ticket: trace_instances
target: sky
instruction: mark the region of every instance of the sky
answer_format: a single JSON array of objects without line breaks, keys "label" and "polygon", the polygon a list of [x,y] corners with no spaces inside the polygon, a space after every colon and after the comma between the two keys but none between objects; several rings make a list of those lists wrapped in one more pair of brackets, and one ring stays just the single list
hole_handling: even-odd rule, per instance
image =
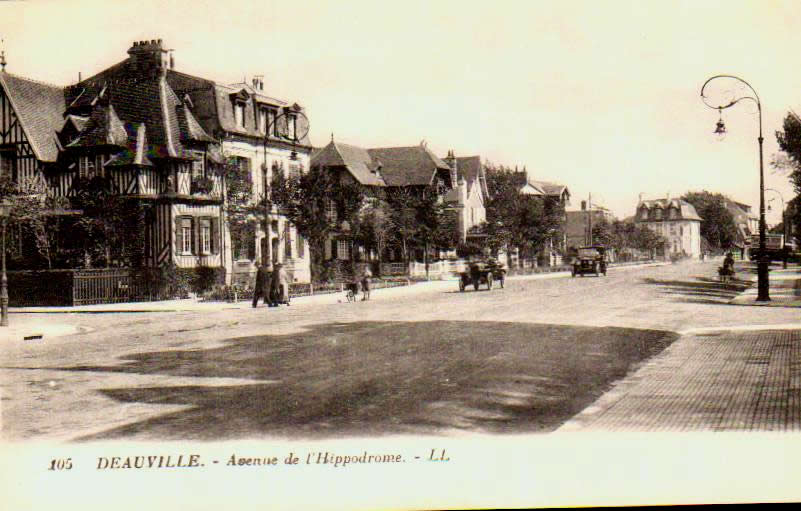
[{"label": "sky", "polygon": [[[174,52],[177,70],[229,84],[263,74],[266,94],[301,104],[307,111],[313,145],[325,145],[331,139],[365,147],[416,145],[424,140],[436,154],[479,155],[490,162],[527,169],[532,178],[568,185],[573,210],[591,194],[593,203],[605,206],[622,218],[633,214],[638,200],[679,196],[689,190],[717,191],[759,209],[758,117],[755,102],[743,101],[722,112],[729,134],[720,142],[713,134],[719,113],[701,102],[700,86],[715,74],[733,74],[748,81],[762,100],[766,188],[778,190],[764,194],[772,207],[766,216],[769,224],[780,222],[781,198],[788,201],[795,195],[786,176],[769,165],[778,149],[775,134],[789,109],[801,112],[801,68],[796,60],[801,43],[801,1],[511,1],[366,1],[296,2],[264,0],[99,2],[92,0],[0,1],[0,34],[9,72],[60,85],[74,83],[126,58],[133,41],[161,38]],[[717,90],[731,93],[732,87],[725,85]]]}]

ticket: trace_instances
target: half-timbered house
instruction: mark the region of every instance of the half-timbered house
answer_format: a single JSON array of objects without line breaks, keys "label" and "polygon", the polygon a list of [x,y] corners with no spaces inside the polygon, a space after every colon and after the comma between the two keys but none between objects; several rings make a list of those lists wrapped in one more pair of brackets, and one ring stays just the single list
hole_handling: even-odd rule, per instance
[{"label": "half-timbered house", "polygon": [[166,81],[169,60],[160,40],[136,42],[129,50],[127,59],[77,84],[64,88],[44,84],[4,72],[0,73],[0,138],[1,168],[18,180],[38,173],[45,178],[53,195],[73,198],[79,184],[95,177],[104,178],[114,193],[147,205],[144,223],[144,265],[161,266],[172,263],[180,268],[223,267],[223,242],[221,217],[223,200],[223,182],[215,167],[221,162],[219,146],[200,125],[192,112],[192,105],[178,97]]}]

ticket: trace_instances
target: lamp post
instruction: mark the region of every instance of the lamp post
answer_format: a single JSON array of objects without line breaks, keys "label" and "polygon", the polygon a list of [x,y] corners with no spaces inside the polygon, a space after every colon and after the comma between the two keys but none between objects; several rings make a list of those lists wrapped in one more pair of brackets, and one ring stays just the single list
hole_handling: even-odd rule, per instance
[{"label": "lamp post", "polygon": [[0,256],[2,260],[2,266],[0,280],[0,327],[5,327],[9,326],[8,315],[8,306],[9,302],[8,293],[8,287],[6,267],[6,229],[8,216],[10,215],[11,205],[4,201],[0,203],[0,217],[2,217],[2,255]]},{"label": "lamp post", "polygon": [[[757,301],[770,301],[769,292],[769,277],[768,273],[769,263],[769,258],[766,253],[766,228],[765,215],[763,153],[762,112],[761,103],[757,93],[749,83],[738,77],[731,75],[717,75],[708,79],[702,86],[700,95],[705,105],[718,111],[720,115],[714,133],[719,136],[725,135],[726,129],[722,119],[722,110],[733,106],[739,102],[747,99],[753,101],[756,105],[758,110],[759,128],[758,140],[759,150],[760,202],[759,245],[759,257],[757,269],[758,277],[758,292]],[[734,80],[745,85],[753,95],[746,94],[740,97],[733,97],[725,104],[718,104],[710,103],[711,99],[705,95],[705,90],[710,83],[720,79]]]},{"label": "lamp post", "polygon": [[[270,222],[271,208],[271,204],[268,199],[267,192],[268,182],[267,184],[266,176],[269,169],[267,165],[267,154],[268,144],[271,139],[271,133],[275,128],[280,119],[292,120],[293,124],[292,134],[288,126],[285,132],[276,132],[272,134],[272,139],[287,143],[291,143],[292,147],[289,159],[293,161],[297,160],[297,153],[295,149],[298,142],[308,134],[309,126],[308,118],[298,108],[294,108],[273,117],[271,122],[268,116],[265,121],[265,130],[263,142],[263,170],[265,178],[264,187],[264,232],[266,253],[262,250],[262,264],[267,265],[271,263],[271,226]],[[299,131],[299,125],[298,120],[302,118],[304,121],[301,126],[304,131]]]},{"label": "lamp post", "polygon": [[782,232],[784,239],[782,250],[783,250],[783,268],[786,269],[787,267],[787,255],[785,251],[787,244],[787,225],[785,216],[785,212],[786,204],[783,198],[783,195],[778,190],[770,188],[766,188],[765,191],[771,191],[777,193],[782,203],[781,215],[782,221]]}]

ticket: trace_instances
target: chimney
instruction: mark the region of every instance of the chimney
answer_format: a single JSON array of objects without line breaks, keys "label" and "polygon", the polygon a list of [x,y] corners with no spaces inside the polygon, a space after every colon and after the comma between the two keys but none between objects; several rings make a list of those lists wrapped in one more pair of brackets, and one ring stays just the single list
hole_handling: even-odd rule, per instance
[{"label": "chimney", "polygon": [[581,202],[581,209],[582,211],[586,211],[587,207],[587,201],[583,200]]},{"label": "chimney", "polygon": [[134,42],[127,52],[133,65],[138,72],[162,71],[166,71],[170,65],[169,51],[163,48],[162,39],[155,40]]},{"label": "chimney", "polygon": [[175,63],[173,54],[172,50],[170,50],[169,55],[169,65],[171,70],[173,70],[175,67]]}]

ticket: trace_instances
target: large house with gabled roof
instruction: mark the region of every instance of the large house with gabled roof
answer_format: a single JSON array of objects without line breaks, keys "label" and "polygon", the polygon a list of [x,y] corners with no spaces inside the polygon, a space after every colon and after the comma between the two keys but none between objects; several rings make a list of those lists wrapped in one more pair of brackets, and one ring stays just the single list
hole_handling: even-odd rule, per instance
[{"label": "large house with gabled roof", "polygon": [[[128,58],[76,84],[65,87],[46,84],[0,71],[0,172],[17,180],[39,176],[47,181],[52,196],[74,197],[80,183],[98,176],[112,183],[114,193],[145,204],[144,263],[152,267],[172,263],[181,268],[225,268],[229,277],[239,267],[250,273],[255,259],[284,261],[296,280],[309,280],[309,266],[305,243],[275,209],[251,221],[246,240],[232,240],[225,221],[223,204],[225,190],[220,168],[228,162],[239,166],[253,184],[254,197],[262,196],[275,169],[301,173],[307,167],[310,150],[307,121],[301,107],[264,95],[262,81],[229,86],[177,72],[161,40],[135,41],[128,51]],[[287,133],[304,132],[290,144]]]},{"label": "large house with gabled roof", "polygon": [[66,87],[48,85],[4,72],[0,73],[3,106],[0,112],[0,123],[3,127],[3,172],[9,172],[17,181],[38,176],[46,180],[51,195],[72,198],[83,183],[99,178],[110,184],[110,192],[145,205],[143,263],[150,267],[172,263],[181,268],[222,267],[222,183],[220,175],[212,169],[221,160],[214,139],[203,130],[188,107],[165,82],[166,62],[158,49],[162,42],[151,41],[134,44],[128,52],[129,58],[79,83]]},{"label": "large house with gabled roof", "polygon": [[[420,190],[431,187],[457,213],[459,233],[462,240],[466,239],[470,228],[485,221],[484,200],[486,193],[486,179],[483,166],[478,156],[462,158],[455,157],[452,151],[444,158],[437,157],[426,145],[374,148],[364,148],[332,140],[330,143],[312,154],[311,164],[339,174],[341,179],[347,179],[365,188],[368,194],[379,198],[395,190]],[[338,232],[332,236],[326,252],[326,259],[351,259],[352,241],[346,232]],[[388,260],[397,259],[397,253],[389,248]],[[332,215],[337,210],[333,200],[330,209]]]}]

